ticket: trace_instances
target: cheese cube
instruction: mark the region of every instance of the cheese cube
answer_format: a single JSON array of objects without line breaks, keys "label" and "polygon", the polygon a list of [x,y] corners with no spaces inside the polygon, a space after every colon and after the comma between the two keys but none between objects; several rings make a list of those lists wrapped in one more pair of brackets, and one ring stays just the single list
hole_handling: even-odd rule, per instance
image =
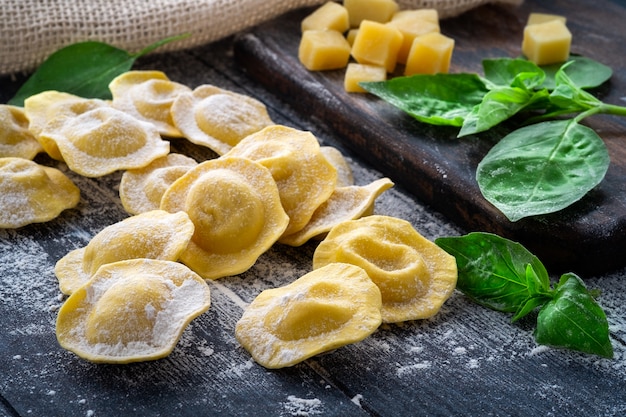
[{"label": "cheese cube", "polygon": [[527,25],[535,24],[539,23],[543,23],[554,20],[560,20],[564,23],[566,23],[566,19],[564,16],[552,14],[540,13],[530,13],[527,21]]},{"label": "cheese cube", "polygon": [[351,54],[358,63],[381,66],[386,68],[387,72],[393,72],[396,66],[398,53],[403,41],[403,36],[399,30],[382,23],[366,20],[364,20],[361,24],[352,46]]},{"label": "cheese cube", "polygon": [[416,10],[405,10],[395,13],[391,20],[387,25],[394,27],[402,33],[403,37],[403,42],[398,54],[397,62],[405,64],[414,39],[418,36],[433,32],[440,32],[438,13],[436,9],[418,9]]},{"label": "cheese cube", "polygon": [[354,39],[355,39],[358,32],[358,28],[353,28],[348,31],[346,35],[346,38],[352,47],[353,43],[354,45]]},{"label": "cheese cube", "polygon": [[345,73],[344,84],[345,92],[364,93],[367,91],[359,85],[359,82],[378,81],[386,81],[386,70],[384,67],[355,63],[349,63]]},{"label": "cheese cube", "polygon": [[405,68],[404,75],[425,74],[448,73],[454,46],[454,39],[448,37],[438,32],[433,32],[416,37],[411,47]]},{"label": "cheese cube", "polygon": [[364,19],[381,23],[385,23],[389,21],[394,13],[398,11],[399,7],[395,0],[344,0],[343,4],[348,11],[350,23],[351,27],[358,27]]},{"label": "cheese cube", "polygon": [[348,42],[340,32],[329,30],[308,30],[303,33],[301,39],[299,47],[298,56],[299,60],[307,69],[312,71],[323,70],[337,69],[346,67],[349,61],[351,48]]},{"label": "cheese cube", "polygon": [[559,20],[552,20],[547,22],[527,25],[524,30],[524,35],[522,43],[522,53],[531,61],[538,65],[545,65],[563,62],[569,58],[572,36],[570,32],[563,21]]},{"label": "cheese cube", "polygon": [[307,30],[335,30],[342,33],[349,29],[349,18],[347,9],[343,6],[335,2],[329,1],[318,8],[302,20],[301,25],[301,31],[303,32]]}]

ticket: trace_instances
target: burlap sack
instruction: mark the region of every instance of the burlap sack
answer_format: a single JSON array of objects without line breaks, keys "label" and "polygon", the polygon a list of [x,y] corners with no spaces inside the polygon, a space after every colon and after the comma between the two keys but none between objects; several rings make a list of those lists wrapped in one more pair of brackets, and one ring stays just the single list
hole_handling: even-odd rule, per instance
[{"label": "burlap sack", "polygon": [[[321,4],[327,0],[79,0],[0,0],[0,75],[32,70],[52,52],[71,43],[89,40],[102,41],[126,50],[133,52],[164,38],[185,33],[192,33],[190,37],[163,47],[159,51],[179,49],[201,45],[224,37],[296,8]],[[485,3],[519,4],[522,0],[397,0],[402,8],[437,8],[441,18],[454,16]]]}]

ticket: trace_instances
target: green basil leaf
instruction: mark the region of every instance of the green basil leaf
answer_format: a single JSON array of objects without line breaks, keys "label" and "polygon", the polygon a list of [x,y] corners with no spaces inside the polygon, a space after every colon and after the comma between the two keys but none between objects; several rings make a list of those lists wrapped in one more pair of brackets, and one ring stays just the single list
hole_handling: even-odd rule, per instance
[{"label": "green basil leaf", "polygon": [[50,55],[27,80],[8,104],[23,106],[24,100],[32,95],[45,91],[52,90],[61,91],[88,98],[111,99],[111,94],[108,88],[109,83],[117,76],[131,69],[137,58],[150,52],[166,43],[180,39],[189,35],[183,35],[165,39],[155,43],[136,54],[131,54],[126,51],[101,42],[91,41],[76,43],[60,49]]},{"label": "green basil leaf", "polygon": [[532,62],[524,59],[499,58],[497,59],[489,59],[483,60],[482,64],[485,78],[492,83],[498,86],[510,86],[522,88],[532,89],[539,86],[544,82],[545,74],[541,68]]},{"label": "green basil leaf", "polygon": [[434,75],[416,75],[405,77],[395,77],[388,81],[359,83],[364,89],[397,107],[422,122],[435,125],[454,126],[461,126],[466,116],[472,111],[473,107],[480,103],[488,90],[477,74],[436,74]]},{"label": "green basil leaf", "polygon": [[535,271],[532,265],[528,264],[526,268],[526,278],[528,289],[530,296],[520,307],[516,312],[511,322],[514,322],[529,314],[538,307],[543,305],[552,298],[552,290],[550,290],[548,281],[545,276],[542,280]]},{"label": "green basil leaf", "polygon": [[[592,59],[576,55],[572,55],[566,63],[573,62],[567,66],[566,72],[576,86],[583,89],[589,89],[598,87],[603,84],[611,78],[613,71],[610,67]],[[542,86],[552,91],[556,86],[556,82],[555,78],[556,74],[561,68],[563,64],[556,64],[541,67],[546,74],[546,78]]]},{"label": "green basil leaf", "polygon": [[520,244],[490,233],[474,232],[464,236],[456,237],[441,237],[434,240],[437,245],[456,258],[458,271],[457,289],[479,304],[495,310],[506,312],[516,312],[528,299],[532,295],[529,291],[527,282],[526,271],[527,265],[531,265],[541,283],[541,288],[549,288],[549,277],[545,268],[538,258],[528,251]]},{"label": "green basil leaf", "polygon": [[574,119],[544,122],[524,127],[513,132],[501,139],[488,153],[477,167],[476,178],[483,196],[501,211],[510,221],[516,221],[524,217],[556,212],[579,200],[590,190],[602,181],[609,165],[609,156],[604,141],[591,129],[579,124]]},{"label": "green basil leaf", "polygon": [[531,105],[538,100],[542,100],[547,97],[547,90],[541,90],[537,92],[516,87],[496,87],[488,92],[484,97],[480,105],[474,107],[473,111],[466,117],[458,136],[461,137],[485,131],[508,119],[522,110]]},{"label": "green basil leaf", "polygon": [[561,347],[609,358],[613,358],[613,349],[609,337],[608,321],[604,312],[591,295],[582,280],[574,274],[570,273],[562,276],[556,290],[554,299],[546,304],[540,311],[538,315],[535,336],[537,343],[556,347]]}]

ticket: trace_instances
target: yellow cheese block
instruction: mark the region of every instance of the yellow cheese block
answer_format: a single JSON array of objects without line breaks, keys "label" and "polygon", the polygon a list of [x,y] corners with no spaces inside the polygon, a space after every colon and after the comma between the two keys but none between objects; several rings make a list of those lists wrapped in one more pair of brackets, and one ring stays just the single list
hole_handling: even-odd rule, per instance
[{"label": "yellow cheese block", "polygon": [[450,64],[455,42],[454,39],[448,37],[438,32],[432,32],[427,34],[416,37],[414,40],[408,56],[405,68],[405,75],[447,73],[449,70]]},{"label": "yellow cheese block", "polygon": [[351,49],[350,45],[346,39],[340,32],[331,30],[308,30],[303,33],[299,47],[298,56],[301,63],[309,70],[326,70],[343,68],[347,66],[350,56]]},{"label": "yellow cheese block", "polygon": [[343,3],[348,12],[351,27],[358,27],[364,19],[382,23],[388,22],[396,11],[400,8],[394,0],[344,0]]},{"label": "yellow cheese block", "polygon": [[367,91],[359,85],[359,82],[378,81],[382,81],[386,80],[386,71],[385,67],[354,63],[348,64],[345,74],[344,83],[345,92],[363,93]]},{"label": "yellow cheese block", "polygon": [[386,24],[399,30],[403,36],[403,42],[398,54],[397,61],[405,65],[414,39],[418,36],[433,32],[440,32],[438,13],[436,9],[419,9],[415,10],[406,10],[400,11],[394,14],[391,21]]},{"label": "yellow cheese block", "polygon": [[566,24],[566,19],[564,16],[552,14],[540,13],[530,13],[527,21],[527,25],[543,23],[554,20],[559,20]]},{"label": "yellow cheese block", "polygon": [[354,44],[354,41],[358,32],[358,28],[352,28],[354,29],[350,29],[346,34],[346,38],[351,46]]},{"label": "yellow cheese block", "polygon": [[367,64],[381,66],[385,68],[389,73],[393,72],[396,66],[398,53],[402,44],[403,36],[399,30],[381,23],[368,20],[364,20],[361,24],[352,46],[351,53],[355,60],[361,64]]},{"label": "yellow cheese block", "polygon": [[335,30],[342,33],[349,29],[349,18],[347,9],[338,3],[329,1],[318,8],[302,20],[301,25],[301,31],[303,32],[309,30]]},{"label": "yellow cheese block", "polygon": [[525,26],[522,47],[522,53],[531,61],[538,65],[545,65],[563,62],[569,58],[572,37],[571,33],[567,28],[564,22],[560,20],[553,20],[545,22]]}]

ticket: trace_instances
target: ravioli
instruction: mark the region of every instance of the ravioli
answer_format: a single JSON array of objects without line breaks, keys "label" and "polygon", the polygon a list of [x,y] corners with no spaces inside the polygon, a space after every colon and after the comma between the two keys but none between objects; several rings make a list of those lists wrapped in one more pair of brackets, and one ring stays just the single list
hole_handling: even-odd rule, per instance
[{"label": "ravioli", "polygon": [[55,264],[55,271],[61,291],[66,294],[71,294],[87,282],[90,278],[102,265],[128,259],[145,258],[177,261],[180,255],[188,244],[194,231],[194,227],[188,215],[183,212],[171,213],[161,210],[155,210],[127,218],[117,223],[108,226],[95,235],[85,247],[73,250],[68,253]]},{"label": "ravioli", "polygon": [[187,139],[192,143],[210,148],[219,155],[223,155],[245,137],[273,124],[264,104],[254,98],[210,85],[200,85],[190,93],[181,94],[175,101],[171,110],[174,123]]},{"label": "ravioli", "polygon": [[209,309],[211,301],[209,288],[206,282],[184,265],[171,261],[148,259],[133,259],[103,265],[86,284],[78,289],[65,301],[58,313],[56,324],[56,334],[59,344],[64,348],[91,362],[121,364],[159,359],[167,356],[172,352],[186,327],[195,318]]},{"label": "ravioli", "polygon": [[330,164],[334,166],[337,171],[337,180],[336,187],[345,187],[354,185],[354,179],[352,170],[348,162],[342,153],[336,148],[332,146],[320,146],[320,151],[326,158]]},{"label": "ravioli", "polygon": [[228,152],[227,156],[232,156],[248,158],[258,162],[269,169],[278,186],[282,204],[290,219],[285,235],[293,234],[306,226],[316,209],[332,195],[337,183],[337,170],[328,160],[321,151],[316,137],[310,132],[298,130],[290,127],[279,125],[273,125],[266,128],[245,138]]},{"label": "ravioli", "polygon": [[195,231],[189,245],[181,255],[180,260],[204,278],[215,279],[241,273],[250,268],[262,254],[274,244],[287,227],[289,219],[282,206],[277,186],[269,170],[260,164],[249,159],[232,157],[222,157],[205,161],[192,168],[169,187],[163,196],[161,202],[161,209],[171,212],[185,211],[195,225]]},{"label": "ravioli", "polygon": [[17,157],[32,160],[39,153],[44,150],[32,133],[28,130],[29,122],[22,108],[10,105],[0,104],[0,158],[9,157]]},{"label": "ravioli", "polygon": [[334,226],[344,221],[357,219],[365,215],[369,215],[373,213],[375,199],[385,191],[394,185],[390,179],[386,178],[382,178],[364,186],[346,186],[336,188],[328,200],[323,203],[314,213],[308,224],[302,229],[293,234],[284,236],[278,242],[292,246],[301,246],[309,240],[315,238],[325,235]]},{"label": "ravioli", "polygon": [[174,124],[170,111],[173,103],[180,94],[191,92],[191,88],[179,83],[170,80],[165,73],[158,71],[142,71],[138,70],[125,72],[112,80],[109,86],[113,98],[112,106],[129,114],[139,119],[153,124],[158,130],[161,135],[169,137],[182,137],[182,133]]},{"label": "ravioli", "polygon": [[0,158],[0,228],[18,228],[29,224],[49,221],[59,216],[62,211],[76,207],[80,200],[80,190],[64,173],[57,169],[41,165],[28,159],[13,157]]},{"label": "ravioli", "polygon": [[64,161],[55,141],[41,135],[51,120],[61,117],[70,117],[77,116],[90,110],[100,107],[108,107],[109,103],[105,100],[85,98],[68,93],[53,90],[49,90],[31,96],[25,99],[24,104],[24,112],[29,121],[29,130],[40,143],[46,153],[55,160]]},{"label": "ravioli", "polygon": [[326,237],[315,250],[313,260],[313,268],[317,269],[331,263],[344,262],[362,267],[379,288],[382,296],[382,320],[386,323],[390,323],[429,318],[436,314],[444,303],[451,295],[456,287],[457,271],[456,259],[417,232],[409,222],[398,218],[381,215],[373,215],[354,220],[343,222],[332,228]]},{"label": "ravioli", "polygon": [[198,164],[195,160],[182,154],[170,153],[164,157],[158,158],[148,165],[142,168],[124,171],[120,183],[119,193],[122,204],[127,212],[134,214],[139,214],[148,211],[159,209],[162,196],[172,183],[187,172],[190,168]]},{"label": "ravioli", "polygon": [[55,142],[58,147],[63,159],[71,170],[86,177],[99,177],[120,170],[141,168],[158,158],[167,155],[170,150],[169,142],[163,140],[154,126],[150,124],[139,120],[119,110],[109,107],[99,107],[76,116],[57,117],[47,124],[40,137]]},{"label": "ravioli", "polygon": [[271,369],[292,366],[312,356],[363,340],[374,332],[381,325],[381,298],[380,291],[362,268],[344,263],[333,263],[308,273],[284,287],[265,290],[259,294],[245,310],[235,328],[235,336],[240,343],[251,355],[258,364]]}]

